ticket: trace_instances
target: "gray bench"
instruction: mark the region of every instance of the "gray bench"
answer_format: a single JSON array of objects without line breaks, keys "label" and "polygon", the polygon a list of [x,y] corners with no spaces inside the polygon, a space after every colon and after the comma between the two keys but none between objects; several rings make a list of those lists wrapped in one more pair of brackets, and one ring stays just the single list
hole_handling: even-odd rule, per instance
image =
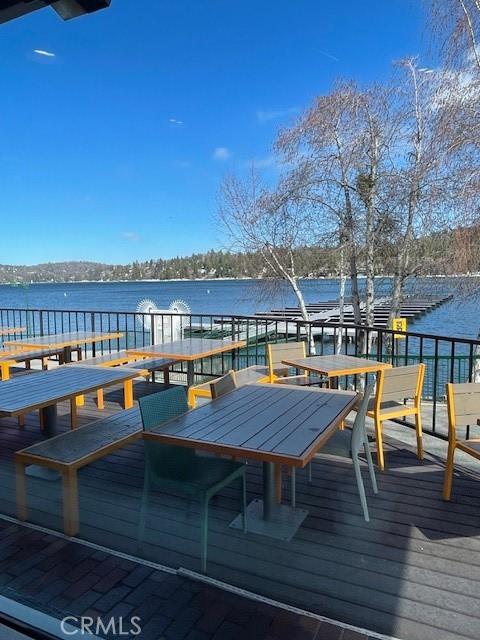
[{"label": "gray bench", "polygon": [[28,518],[25,468],[30,465],[36,465],[57,471],[61,474],[63,486],[63,507],[64,531],[66,535],[72,536],[78,533],[79,523],[77,470],[141,437],[142,425],[139,409],[135,407],[33,445],[15,453],[17,511],[19,519],[24,521]]}]

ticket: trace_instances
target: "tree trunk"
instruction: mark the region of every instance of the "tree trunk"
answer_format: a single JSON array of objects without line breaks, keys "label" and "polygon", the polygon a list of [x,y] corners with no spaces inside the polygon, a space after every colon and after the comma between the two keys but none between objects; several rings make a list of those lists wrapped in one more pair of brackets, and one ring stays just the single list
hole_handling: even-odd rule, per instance
[{"label": "tree trunk", "polygon": [[362,322],[361,313],[360,298],[358,282],[358,278],[357,255],[355,242],[353,238],[353,234],[351,234],[350,247],[349,266],[350,264],[351,294],[355,324],[359,326]]},{"label": "tree trunk", "polygon": [[[340,268],[339,299],[339,325],[343,324],[344,320],[345,294],[346,277],[344,255],[344,248],[342,245],[340,252]],[[335,353],[340,355],[342,348],[342,342],[343,328],[340,327],[337,336],[336,342]],[[348,332],[345,337],[345,339],[348,340]]]},{"label": "tree trunk", "polygon": [[308,324],[310,320],[309,316],[304,299],[302,291],[298,285],[298,281],[297,277],[288,277],[288,281],[289,281],[291,285],[296,297],[301,311],[302,317],[307,323],[305,326],[308,338],[309,338],[309,347],[310,355],[316,355],[316,349],[314,339],[312,333],[311,326],[312,325]]}]

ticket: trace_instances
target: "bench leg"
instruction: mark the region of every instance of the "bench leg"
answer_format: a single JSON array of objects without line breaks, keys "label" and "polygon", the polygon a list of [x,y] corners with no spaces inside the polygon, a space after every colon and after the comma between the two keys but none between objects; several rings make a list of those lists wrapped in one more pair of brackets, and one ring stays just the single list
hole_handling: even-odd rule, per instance
[{"label": "bench leg", "polygon": [[79,407],[84,406],[85,402],[85,397],[84,395],[80,395],[76,397],[76,403],[77,407]]},{"label": "bench leg", "polygon": [[187,402],[190,408],[193,409],[196,407],[196,396],[193,388],[190,388],[187,393],[188,398]]},{"label": "bench leg", "polygon": [[275,477],[275,495],[277,503],[280,504],[282,501],[282,464],[275,464],[275,469],[274,473]]},{"label": "bench leg", "polygon": [[124,384],[124,409],[128,409],[132,408],[134,403],[133,388],[133,380],[127,380]]},{"label": "bench leg", "polygon": [[64,533],[69,536],[77,535],[79,528],[78,488],[77,477],[77,471],[70,469],[63,472],[62,476],[63,492],[63,505],[64,527]]},{"label": "bench leg", "polygon": [[75,429],[76,428],[78,423],[77,420],[77,407],[76,398],[72,398],[70,401],[71,417],[71,429]]},{"label": "bench leg", "polygon": [[18,417],[18,424],[20,429],[23,429],[25,425],[25,415],[21,415],[19,416]]},{"label": "bench leg", "polygon": [[16,492],[17,512],[17,516],[19,520],[25,521],[28,515],[27,510],[26,480],[25,471],[25,465],[21,462],[16,462],[15,466],[16,476]]},{"label": "bench leg", "polygon": [[97,406],[99,410],[103,410],[105,405],[104,404],[104,393],[103,389],[98,389],[97,394]]}]

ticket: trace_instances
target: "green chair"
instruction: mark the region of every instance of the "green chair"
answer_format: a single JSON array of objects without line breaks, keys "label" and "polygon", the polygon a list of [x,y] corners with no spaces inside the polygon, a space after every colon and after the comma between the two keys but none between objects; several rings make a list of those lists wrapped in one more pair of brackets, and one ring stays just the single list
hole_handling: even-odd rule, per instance
[{"label": "green chair", "polygon": [[[197,456],[194,450],[186,447],[165,445],[145,440],[145,466],[144,487],[141,508],[138,539],[139,547],[143,545],[150,492],[154,489],[174,490],[185,494],[189,500],[196,499],[200,502],[201,512],[201,570],[206,573],[208,536],[208,508],[210,499],[224,487],[237,479],[241,480],[242,511],[244,533],[247,529],[246,516],[246,487],[245,466],[240,463],[215,457],[205,457]],[[184,387],[177,386],[139,399],[140,410],[144,429],[149,430],[188,411],[186,395]]]},{"label": "green chair", "polygon": [[377,495],[378,491],[373,463],[369,444],[365,425],[365,421],[369,400],[373,391],[374,383],[372,382],[366,388],[362,399],[359,405],[352,429],[338,430],[330,439],[319,451],[320,454],[332,455],[340,457],[351,458],[353,465],[359,494],[365,521],[370,521],[364,485],[362,479],[359,456],[359,453],[363,446],[371,481],[374,493]]}]

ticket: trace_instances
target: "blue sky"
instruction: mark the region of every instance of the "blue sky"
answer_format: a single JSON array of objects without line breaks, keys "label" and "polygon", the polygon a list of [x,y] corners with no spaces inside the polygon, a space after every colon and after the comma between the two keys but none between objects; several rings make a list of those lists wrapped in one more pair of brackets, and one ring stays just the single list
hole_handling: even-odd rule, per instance
[{"label": "blue sky", "polygon": [[65,23],[49,8],[0,26],[1,130],[0,134],[2,263],[12,264],[81,259],[123,263],[138,259],[184,255],[222,246],[222,237],[215,224],[216,194],[223,175],[232,170],[241,172],[255,159],[270,179],[275,171],[270,150],[278,128],[291,120],[316,95],[328,91],[336,77],[349,77],[364,83],[386,77],[392,60],[424,50],[425,30],[419,0],[345,0],[341,2],[317,0],[112,0],[110,9]]}]

